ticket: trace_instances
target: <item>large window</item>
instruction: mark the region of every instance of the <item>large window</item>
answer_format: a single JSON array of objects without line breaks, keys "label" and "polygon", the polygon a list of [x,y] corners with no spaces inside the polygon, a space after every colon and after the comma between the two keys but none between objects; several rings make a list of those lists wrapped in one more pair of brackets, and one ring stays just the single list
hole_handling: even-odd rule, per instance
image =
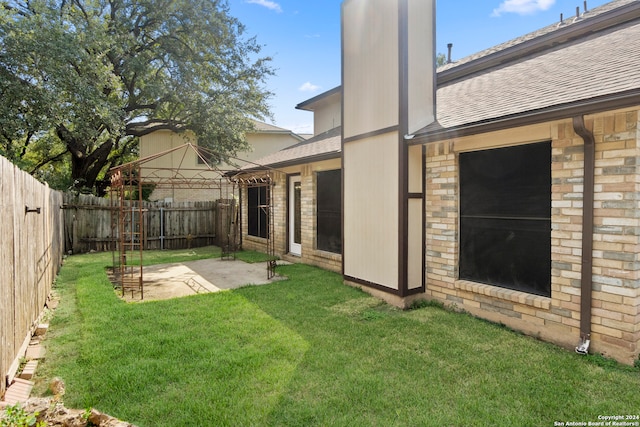
[{"label": "large window", "polygon": [[268,221],[266,205],[267,187],[265,186],[260,186],[258,187],[249,187],[247,192],[248,194],[248,200],[247,204],[248,208],[248,235],[264,238],[268,238]]},{"label": "large window", "polygon": [[460,278],[550,297],[551,256],[551,145],[549,142],[465,153],[460,153]]},{"label": "large window", "polygon": [[341,170],[330,170],[332,171],[317,172],[317,249],[337,253],[342,253],[341,234]]}]

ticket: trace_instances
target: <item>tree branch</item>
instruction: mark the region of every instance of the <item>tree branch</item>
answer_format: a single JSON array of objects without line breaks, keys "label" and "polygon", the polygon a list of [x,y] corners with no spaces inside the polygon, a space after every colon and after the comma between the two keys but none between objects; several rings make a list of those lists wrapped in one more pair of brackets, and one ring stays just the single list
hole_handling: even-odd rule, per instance
[{"label": "tree branch", "polygon": [[23,158],[27,151],[27,149],[29,145],[34,134],[33,131],[29,130],[27,133],[25,142],[22,148],[21,155],[20,153],[20,158]]},{"label": "tree branch", "polygon": [[127,124],[125,128],[126,135],[138,137],[144,136],[159,130],[170,130],[176,132],[180,132],[188,129],[188,126],[181,122],[162,122],[155,120],[151,120],[143,122],[136,122]]},{"label": "tree branch", "polygon": [[56,155],[41,161],[35,167],[34,165],[33,169],[28,173],[32,175],[36,172],[42,167],[49,163],[57,160],[70,151],[66,150]]},{"label": "tree branch", "polygon": [[61,124],[56,127],[56,133],[60,140],[66,145],[68,149],[75,157],[79,158],[83,158],[86,154],[86,147],[77,141],[71,132],[62,124]]},{"label": "tree branch", "polygon": [[147,104],[131,104],[126,107],[125,110],[127,113],[142,109],[150,109],[155,110],[158,106],[158,102],[153,102],[155,103]]}]

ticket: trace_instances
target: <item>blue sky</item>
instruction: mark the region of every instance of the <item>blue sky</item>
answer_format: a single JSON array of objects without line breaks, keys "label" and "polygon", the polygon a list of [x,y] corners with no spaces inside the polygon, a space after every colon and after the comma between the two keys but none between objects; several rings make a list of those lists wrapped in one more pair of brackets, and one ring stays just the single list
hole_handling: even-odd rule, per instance
[{"label": "blue sky", "polygon": [[[305,100],[340,85],[340,10],[341,0],[229,0],[230,12],[246,26],[247,35],[256,37],[259,44],[263,45],[263,55],[272,57],[276,75],[268,79],[267,88],[276,95],[270,101],[275,125],[301,133],[312,133],[312,113],[296,110],[294,106]],[[447,43],[453,43],[453,60],[458,59],[559,21],[561,12],[567,18],[575,16],[577,6],[583,11],[583,0],[438,0],[436,7],[436,52],[447,53]],[[608,0],[588,0],[587,7],[591,9],[608,2]]]}]

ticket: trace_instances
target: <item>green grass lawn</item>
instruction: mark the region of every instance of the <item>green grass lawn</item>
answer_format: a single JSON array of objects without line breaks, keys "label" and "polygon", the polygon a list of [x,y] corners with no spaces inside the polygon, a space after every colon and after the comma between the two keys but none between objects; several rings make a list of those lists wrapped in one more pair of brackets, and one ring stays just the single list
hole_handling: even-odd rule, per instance
[{"label": "green grass lawn", "polygon": [[[111,254],[93,254],[68,257],[55,286],[62,300],[50,323],[46,341],[47,359],[38,369],[36,392],[43,393],[50,377],[61,376],[66,383],[65,405],[81,409],[92,407],[141,426],[490,426],[553,426],[555,421],[598,421],[598,415],[640,414],[640,374],[637,369],[618,365],[594,356],[584,357],[463,314],[432,306],[406,311],[397,310],[360,291],[343,285],[340,275],[303,265],[277,267],[289,280],[212,294],[197,295],[173,300],[127,304],[118,299],[103,270],[111,262]],[[145,262],[193,259],[187,250],[145,254]]]}]

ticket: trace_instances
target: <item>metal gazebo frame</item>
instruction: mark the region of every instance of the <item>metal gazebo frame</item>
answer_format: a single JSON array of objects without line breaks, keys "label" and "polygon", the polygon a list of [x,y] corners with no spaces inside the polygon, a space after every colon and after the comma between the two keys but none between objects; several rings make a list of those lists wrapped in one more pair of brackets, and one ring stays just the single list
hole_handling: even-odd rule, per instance
[{"label": "metal gazebo frame", "polygon": [[[114,242],[113,261],[113,272],[117,286],[121,291],[123,296],[130,291],[133,297],[137,292],[144,300],[143,256],[145,236],[145,211],[143,199],[143,189],[153,186],[154,190],[159,189],[194,189],[209,190],[218,196],[211,199],[225,202],[229,210],[221,246],[223,259],[233,259],[239,247],[239,237],[241,233],[239,203],[235,196],[236,190],[245,187],[265,186],[267,195],[266,203],[259,207],[267,214],[268,224],[267,249],[268,255],[267,276],[270,280],[275,274],[276,263],[274,229],[272,212],[273,208],[272,188],[274,184],[269,169],[257,175],[245,176],[243,171],[238,167],[231,169],[223,169],[209,159],[223,158],[212,150],[189,143],[165,151],[115,167],[110,170],[111,230],[111,235]],[[165,167],[154,166],[153,161],[169,156],[180,158],[177,166]],[[204,167],[197,168],[183,166],[188,151],[193,151]],[[242,163],[252,163],[245,160],[227,156],[228,160]]]}]

